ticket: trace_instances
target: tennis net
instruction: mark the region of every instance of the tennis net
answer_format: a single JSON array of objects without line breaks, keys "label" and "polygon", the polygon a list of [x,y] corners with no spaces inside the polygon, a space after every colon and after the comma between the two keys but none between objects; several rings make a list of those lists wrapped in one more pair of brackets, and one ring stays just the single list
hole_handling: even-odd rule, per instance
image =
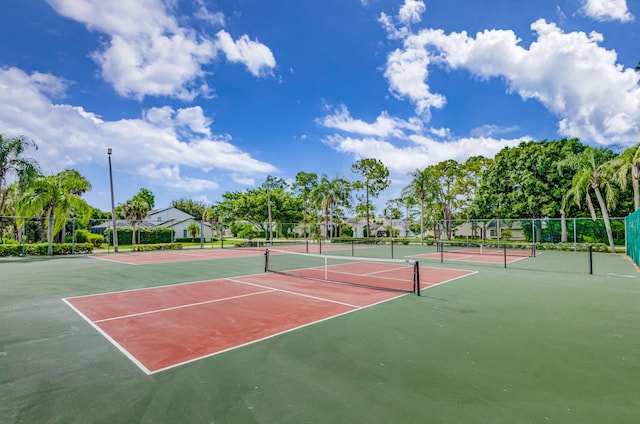
[{"label": "tennis net", "polygon": [[524,257],[534,257],[536,254],[535,244],[527,244],[487,242],[457,242],[453,241],[449,242],[440,241],[437,245],[438,252],[451,253],[460,253],[472,255],[492,255]]},{"label": "tennis net", "polygon": [[399,260],[372,258],[338,256],[310,254],[272,249],[267,249],[265,256],[265,272],[273,272],[301,278],[383,290],[420,294],[420,273],[418,260]]}]

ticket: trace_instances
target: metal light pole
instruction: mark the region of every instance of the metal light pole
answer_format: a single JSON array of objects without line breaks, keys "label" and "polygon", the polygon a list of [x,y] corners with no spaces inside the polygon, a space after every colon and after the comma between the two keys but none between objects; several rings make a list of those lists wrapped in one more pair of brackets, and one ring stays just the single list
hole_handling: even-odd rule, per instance
[{"label": "metal light pole", "polygon": [[111,159],[112,149],[108,148],[109,177],[110,181],[111,203],[112,215],[113,232],[112,241],[113,239],[114,252],[118,252],[117,224],[115,210],[114,192],[113,185],[112,170]]}]

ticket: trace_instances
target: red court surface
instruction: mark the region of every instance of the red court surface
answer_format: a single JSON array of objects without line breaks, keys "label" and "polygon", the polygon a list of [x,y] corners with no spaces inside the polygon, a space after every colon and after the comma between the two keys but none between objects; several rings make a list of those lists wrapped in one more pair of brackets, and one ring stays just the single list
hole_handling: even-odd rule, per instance
[{"label": "red court surface", "polygon": [[[270,273],[239,277],[187,283],[143,289],[66,298],[62,300],[112,343],[145,373],[152,374],[269,338],[299,328],[396,298],[405,295],[400,293],[310,280]],[[421,267],[422,289],[470,275],[471,271],[441,269]]]},{"label": "red court surface", "polygon": [[[97,254],[92,256],[93,258],[104,260],[133,265],[140,265],[177,262],[232,258],[259,256],[264,255],[266,248],[256,248],[229,248],[225,249],[215,248],[170,250],[166,250],[145,252],[128,252],[105,254]],[[319,253],[319,249],[318,245],[309,245],[308,252],[306,245],[279,246],[275,246],[275,250],[284,250],[292,252],[307,253]],[[345,246],[322,246],[322,252],[328,251],[345,250]]]}]

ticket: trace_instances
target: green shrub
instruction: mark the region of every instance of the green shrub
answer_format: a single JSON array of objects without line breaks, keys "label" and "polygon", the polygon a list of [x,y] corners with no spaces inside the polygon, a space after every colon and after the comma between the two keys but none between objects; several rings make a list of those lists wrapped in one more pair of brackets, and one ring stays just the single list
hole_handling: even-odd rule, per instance
[{"label": "green shrub", "polygon": [[137,252],[142,252],[160,250],[177,250],[182,249],[183,245],[180,243],[162,243],[160,244],[141,244],[133,246],[132,251]]},{"label": "green shrub", "polygon": [[100,234],[95,234],[91,233],[90,235],[89,233],[88,239],[87,241],[93,245],[95,247],[100,247],[105,241],[104,236]]},{"label": "green shrub", "polygon": [[0,257],[15,256],[20,256],[22,253],[22,246],[18,244],[0,244]]},{"label": "green shrub", "polygon": [[[93,250],[93,245],[90,243],[77,243],[73,245],[70,243],[63,243],[59,244],[52,244],[52,250],[54,255],[70,255],[73,251],[77,254],[90,254]],[[48,243],[38,243],[36,244],[24,244],[24,255],[45,256],[48,252]],[[13,244],[11,245],[0,245],[0,256],[21,256],[23,252],[23,247],[19,244]]]},{"label": "green shrub", "polygon": [[[140,236],[140,244],[172,243],[175,231],[167,227],[143,227],[141,228],[136,228],[136,232],[139,232]],[[118,245],[126,245],[131,243],[133,228],[131,227],[117,227]],[[105,239],[111,240],[111,229],[107,229],[105,232]]]}]

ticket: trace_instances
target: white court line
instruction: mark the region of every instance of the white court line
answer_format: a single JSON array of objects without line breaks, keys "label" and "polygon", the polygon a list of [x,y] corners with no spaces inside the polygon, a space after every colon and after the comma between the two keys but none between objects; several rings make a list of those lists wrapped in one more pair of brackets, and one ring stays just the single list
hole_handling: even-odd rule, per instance
[{"label": "white court line", "polygon": [[140,369],[146,374],[149,375],[153,373],[141,363],[137,358],[121,345],[106,332],[104,331],[97,325],[85,315],[66,299],[63,298],[62,301],[64,302],[74,311],[80,316],[100,334],[104,337],[114,346],[122,353],[128,358]]},{"label": "white court line", "polygon": [[[214,280],[206,280],[145,288],[98,294],[101,295],[159,288],[173,286],[177,286],[209,281],[216,281],[225,280],[238,283],[261,287],[269,290],[259,293],[253,294],[265,294],[274,291],[280,291],[296,295],[339,304],[353,308],[353,309],[342,313],[333,315],[276,333],[245,343],[237,345],[202,356],[173,364],[169,366],[152,371],[147,368],[132,354],[73,305],[66,297],[62,299],[67,305],[93,327],[93,328],[113,345],[141,370],[147,375],[151,375],[230,351],[244,347],[313,325],[368,308],[405,296],[410,293],[400,293],[396,296],[391,297],[365,306],[358,306],[345,303],[289,291],[276,289],[267,286],[246,282],[232,278],[225,278]],[[479,271],[473,271],[468,274],[438,283],[432,284],[430,282],[428,287],[421,287],[421,291],[477,273]],[[70,299],[86,297],[95,295],[88,295],[68,298]],[[263,274],[251,274],[246,276],[265,275]]]},{"label": "white court line", "polygon": [[133,317],[165,312],[167,311],[174,310],[207,304],[216,303],[251,296],[262,294],[275,291],[277,290],[273,289],[271,290],[266,290],[261,292],[257,292],[223,298],[181,305],[153,310],[143,312],[108,318],[103,319],[94,321],[94,322],[98,323],[111,321]]},{"label": "white court line", "polygon": [[342,302],[310,295],[307,295],[302,293],[280,289],[275,288],[268,286],[264,286],[259,284],[251,283],[236,279],[232,278],[227,278],[226,280],[242,284],[245,284],[257,287],[264,288],[270,288],[277,291],[294,295],[332,303],[340,304],[346,306],[356,308],[362,308],[359,306],[350,304]]}]

